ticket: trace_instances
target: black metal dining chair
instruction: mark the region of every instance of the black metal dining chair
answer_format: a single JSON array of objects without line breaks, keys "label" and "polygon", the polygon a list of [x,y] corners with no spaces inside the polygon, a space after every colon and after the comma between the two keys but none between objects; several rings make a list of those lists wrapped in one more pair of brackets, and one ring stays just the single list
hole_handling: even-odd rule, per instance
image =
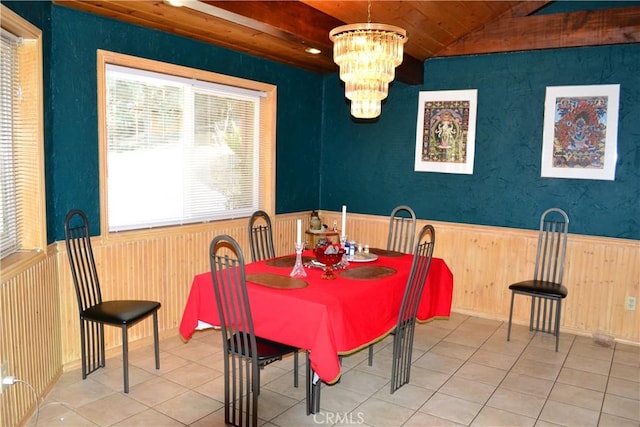
[{"label": "black metal dining chair", "polygon": [[519,294],[531,297],[531,302],[529,330],[552,334],[555,338],[555,351],[558,352],[562,301],[568,294],[567,288],[563,284],[563,274],[567,243],[569,220],[569,216],[560,208],[550,208],[541,215],[538,237],[536,260],[533,279],[510,284],[509,288],[512,292],[508,325],[507,341],[510,340],[512,324],[512,319],[515,295]]},{"label": "black metal dining chair", "polygon": [[86,379],[87,375],[106,365],[105,354],[104,325],[121,327],[122,333],[124,392],[129,393],[128,350],[128,328],[150,316],[153,318],[155,362],[155,368],[160,369],[158,326],[158,311],[161,306],[160,302],[141,300],[103,300],[91,244],[89,227],[87,217],[83,211],[75,209],[68,212],[65,219],[65,242],[79,309],[81,344],[82,372],[82,378]]},{"label": "black metal dining chair", "polygon": [[435,242],[435,229],[430,225],[425,225],[420,231],[414,252],[414,257],[409,277],[400,309],[396,326],[393,332],[393,345],[392,368],[390,390],[392,394],[405,384],[409,383],[410,376],[415,328],[417,313],[431,263]]},{"label": "black metal dining chair", "polygon": [[[386,250],[407,253],[414,249],[414,245],[417,219],[415,213],[411,207],[404,205],[400,205],[393,209],[390,215],[389,224],[387,244]],[[373,343],[368,350],[368,366],[372,366],[373,362]]]},{"label": "black metal dining chair", "polygon": [[214,238],[210,245],[210,256],[211,272],[221,328],[224,353],[224,389],[225,421],[227,425],[239,426],[248,425],[257,426],[258,414],[258,396],[260,392],[260,370],[290,353],[297,354],[298,348],[255,336],[251,310],[246,283],[245,263],[241,248],[233,238],[227,235],[221,235]]},{"label": "black metal dining chair", "polygon": [[261,261],[266,259],[275,258],[275,253],[272,231],[272,224],[269,216],[264,210],[257,210],[250,216],[248,227],[250,248],[252,261]]}]

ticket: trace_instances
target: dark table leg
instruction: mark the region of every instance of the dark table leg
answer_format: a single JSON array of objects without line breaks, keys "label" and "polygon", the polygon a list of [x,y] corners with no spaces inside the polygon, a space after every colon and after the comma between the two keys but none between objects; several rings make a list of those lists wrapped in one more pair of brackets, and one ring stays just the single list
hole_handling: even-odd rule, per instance
[{"label": "dark table leg", "polygon": [[306,390],[307,411],[307,415],[318,413],[320,409],[320,394],[321,382],[320,378],[315,385],[313,381],[314,373],[311,367],[309,359],[309,354],[308,350],[306,354],[307,360]]}]

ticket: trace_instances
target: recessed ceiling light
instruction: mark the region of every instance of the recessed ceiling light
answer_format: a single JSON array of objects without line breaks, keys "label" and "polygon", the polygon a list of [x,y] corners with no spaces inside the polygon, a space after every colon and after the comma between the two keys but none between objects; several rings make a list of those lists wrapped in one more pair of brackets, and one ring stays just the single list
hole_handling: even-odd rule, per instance
[{"label": "recessed ceiling light", "polygon": [[315,55],[320,54],[321,52],[321,50],[311,47],[309,47],[305,49],[305,52]]}]

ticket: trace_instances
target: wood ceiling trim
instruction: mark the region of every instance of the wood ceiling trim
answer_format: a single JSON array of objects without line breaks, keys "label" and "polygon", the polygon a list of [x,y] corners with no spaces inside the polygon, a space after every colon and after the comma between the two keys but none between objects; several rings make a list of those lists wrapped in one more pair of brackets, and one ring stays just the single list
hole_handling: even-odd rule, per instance
[{"label": "wood ceiling trim", "polygon": [[640,42],[640,7],[622,8],[520,17],[516,18],[501,18],[466,35],[458,41],[438,52],[436,56],[450,56],[507,52],[572,47],[635,43]]},{"label": "wood ceiling trim", "polygon": [[[241,52],[320,73],[336,72],[337,68],[330,54],[311,56],[296,42],[287,41],[261,31],[248,29],[244,26],[210,15],[186,8],[174,8],[166,5],[161,1],[98,1],[54,0],[54,4],[71,8],[109,18],[186,37],[225,48]],[[180,20],[180,25],[176,25],[177,16],[189,18]]]}]

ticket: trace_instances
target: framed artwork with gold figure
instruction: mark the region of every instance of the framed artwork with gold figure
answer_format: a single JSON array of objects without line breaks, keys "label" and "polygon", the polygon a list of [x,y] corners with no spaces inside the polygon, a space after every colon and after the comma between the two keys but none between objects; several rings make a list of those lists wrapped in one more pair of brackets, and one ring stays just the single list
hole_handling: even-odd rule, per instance
[{"label": "framed artwork with gold figure", "polygon": [[473,169],[475,146],[475,133],[477,102],[477,89],[467,90],[430,91],[419,93],[419,99],[416,136],[415,171],[466,174],[473,174]]},{"label": "framed artwork with gold figure", "polygon": [[619,96],[620,85],[567,86],[546,87],[541,175],[543,177],[601,180],[614,180],[617,157],[617,139]]}]

